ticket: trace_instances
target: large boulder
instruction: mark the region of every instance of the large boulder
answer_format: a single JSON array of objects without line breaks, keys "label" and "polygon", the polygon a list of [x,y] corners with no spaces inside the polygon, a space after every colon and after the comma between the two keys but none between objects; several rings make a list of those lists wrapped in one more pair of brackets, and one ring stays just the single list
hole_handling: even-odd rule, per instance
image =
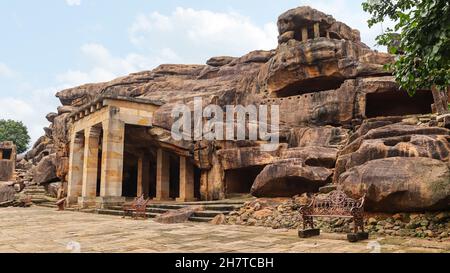
[{"label": "large boulder", "polygon": [[39,184],[44,184],[59,181],[59,179],[57,175],[57,165],[56,154],[52,154],[43,158],[33,169],[33,182]]},{"label": "large boulder", "polygon": [[450,169],[448,163],[433,159],[421,157],[414,158],[402,157],[394,157],[375,160],[370,161],[362,165],[350,169],[339,177],[339,184],[342,189],[356,197],[360,197],[366,194],[366,208],[373,211],[390,212],[422,211],[427,210],[448,210],[450,207]]},{"label": "large boulder", "polygon": [[230,63],[237,58],[233,57],[227,56],[217,56],[219,57],[214,57],[209,59],[207,62],[207,63],[209,66],[218,67],[226,65]]},{"label": "large boulder", "polygon": [[311,28],[315,22],[319,24],[321,31],[321,35],[329,32],[331,38],[338,39],[353,40],[351,41],[360,42],[360,35],[359,31],[353,29],[341,22],[336,21],[333,17],[322,12],[314,9],[308,6],[302,6],[289,10],[278,17],[278,29],[281,36],[290,32],[299,32],[303,26]]},{"label": "large boulder", "polygon": [[174,211],[170,211],[161,215],[160,215],[154,219],[157,222],[163,224],[171,224],[187,222],[192,215],[196,212],[201,211],[204,209],[202,206],[191,206]]},{"label": "large boulder", "polygon": [[277,160],[271,164],[267,165],[260,174],[256,178],[251,190],[252,195],[258,197],[291,197],[298,194],[317,192],[319,188],[330,182],[333,174],[333,170],[336,160],[338,150],[332,148],[318,147],[310,146],[312,147],[293,148],[281,151],[281,159]]},{"label": "large boulder", "polygon": [[14,201],[16,192],[13,186],[8,185],[0,183],[0,204],[2,203],[6,203],[12,201]]},{"label": "large boulder", "polygon": [[324,126],[320,127],[297,127],[291,129],[288,141],[290,147],[322,146],[325,147],[339,147],[343,146],[347,143],[349,136],[349,130],[344,129],[340,127]]},{"label": "large boulder", "polygon": [[298,194],[302,194],[308,192],[317,192],[319,188],[330,182],[332,177],[333,171],[324,167],[319,167],[307,166],[302,160],[286,159],[274,163],[265,167],[261,173],[257,177],[251,189],[251,194],[256,197],[291,197]]}]

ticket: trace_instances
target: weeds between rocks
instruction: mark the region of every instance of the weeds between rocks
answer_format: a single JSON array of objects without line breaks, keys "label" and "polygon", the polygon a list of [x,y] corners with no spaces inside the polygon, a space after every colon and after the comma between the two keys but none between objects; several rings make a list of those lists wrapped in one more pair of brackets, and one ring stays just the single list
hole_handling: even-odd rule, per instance
[{"label": "weeds between rocks", "polygon": [[[438,240],[449,240],[450,230],[450,211],[442,212],[416,213],[381,214],[371,213],[367,213],[365,220],[366,230],[372,234],[408,237],[426,238]],[[270,227],[274,229],[297,229],[302,227],[302,220],[298,210],[302,205],[308,204],[308,198],[304,196],[291,198],[259,199],[247,203],[239,209],[230,213],[224,220],[224,224],[234,225],[257,226]],[[315,220],[316,226],[324,232],[348,233],[352,231],[353,224],[351,219],[339,219],[317,218]]]}]

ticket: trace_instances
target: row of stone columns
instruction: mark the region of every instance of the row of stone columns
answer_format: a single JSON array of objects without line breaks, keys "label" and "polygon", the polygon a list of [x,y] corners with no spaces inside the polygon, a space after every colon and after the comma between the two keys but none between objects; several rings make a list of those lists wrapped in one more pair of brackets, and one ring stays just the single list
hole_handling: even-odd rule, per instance
[{"label": "row of stone columns", "polygon": [[[319,23],[315,23],[313,27],[314,35],[314,39],[320,38],[320,25]],[[309,39],[308,34],[308,29],[305,25],[305,27],[302,27],[301,31],[302,35],[302,41],[305,42]],[[327,30],[327,38],[330,38],[329,32]]]},{"label": "row of stone columns", "polygon": [[[158,149],[157,154],[157,167],[156,196],[155,200],[159,201],[170,200],[170,161],[169,154],[162,149]],[[179,179],[180,187],[180,195],[177,201],[182,202],[187,202],[195,200],[194,187],[194,167],[187,157],[180,157],[180,175]]]},{"label": "row of stone columns", "polygon": [[[101,183],[100,192],[101,202],[110,204],[123,202],[122,192],[123,174],[124,141],[125,127],[124,123],[113,119],[104,122],[99,126],[90,127],[72,136],[70,147],[69,179],[68,198],[70,203],[74,203],[78,202],[82,207],[92,206],[97,203],[98,157],[101,131],[103,128],[101,174]],[[155,200],[160,201],[170,200],[170,161],[169,154],[162,149],[158,149],[157,153],[156,196]],[[176,201],[185,202],[194,200],[194,167],[187,157],[180,157],[180,196]],[[146,152],[139,155],[138,163],[137,196],[148,195],[150,184],[150,160]]]},{"label": "row of stone columns", "polygon": [[68,199],[70,204],[78,202],[83,206],[88,206],[96,204],[98,171],[98,161],[99,147],[101,131],[103,128],[102,151],[101,186],[100,193],[103,202],[122,202],[122,185],[123,165],[124,143],[125,124],[119,120],[109,119],[101,124],[85,129],[84,131],[75,133],[72,137],[70,147]]}]

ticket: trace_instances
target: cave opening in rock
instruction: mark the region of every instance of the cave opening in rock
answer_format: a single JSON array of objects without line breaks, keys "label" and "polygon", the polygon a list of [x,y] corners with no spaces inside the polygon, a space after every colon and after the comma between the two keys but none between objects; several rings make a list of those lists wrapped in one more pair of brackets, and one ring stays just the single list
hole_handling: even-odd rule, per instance
[{"label": "cave opening in rock", "polygon": [[331,178],[327,181],[316,181],[307,179],[303,177],[298,177],[295,176],[291,177],[283,177],[272,180],[270,183],[266,183],[266,185],[263,190],[264,194],[261,195],[257,193],[254,195],[257,197],[291,197],[298,194],[310,193],[314,193],[318,192],[320,187],[325,185],[331,182]]},{"label": "cave opening in rock", "polygon": [[99,143],[99,147],[97,157],[97,172],[96,191],[96,197],[100,197],[101,191],[101,177],[102,163],[103,137],[103,130],[104,129],[100,128]]},{"label": "cave opening in rock", "polygon": [[418,114],[427,114],[432,112],[431,106],[434,102],[432,94],[430,91],[417,91],[413,97],[410,97],[406,91],[390,91],[388,92],[367,94],[366,99],[366,117],[369,118],[391,116],[398,116]]},{"label": "cave opening in rock", "polygon": [[12,153],[12,149],[5,149],[3,150],[2,151],[2,159],[5,160],[11,160]]},{"label": "cave opening in rock", "polygon": [[148,127],[130,125],[125,125],[125,141],[123,161],[122,197],[134,198],[142,194],[147,198],[151,198],[156,197],[156,153],[157,147],[152,146],[152,139],[147,133]]},{"label": "cave opening in rock", "polygon": [[265,166],[254,166],[252,167],[243,168],[239,169],[227,170],[225,173],[225,180],[226,194],[229,198],[235,195],[249,194],[256,178],[261,172]]},{"label": "cave opening in rock", "polygon": [[124,156],[123,175],[122,192],[122,196],[125,197],[136,197],[137,195],[137,171],[138,159],[136,156],[129,152],[125,151]]},{"label": "cave opening in rock", "polygon": [[330,90],[334,90],[340,88],[344,81],[342,79],[331,77],[318,77],[316,78],[299,81],[288,85],[276,93],[277,97],[282,98],[303,95],[310,93],[312,93]]},{"label": "cave opening in rock", "polygon": [[194,167],[194,196],[196,199],[201,200],[201,189],[200,191],[201,185],[201,169],[197,167]]}]

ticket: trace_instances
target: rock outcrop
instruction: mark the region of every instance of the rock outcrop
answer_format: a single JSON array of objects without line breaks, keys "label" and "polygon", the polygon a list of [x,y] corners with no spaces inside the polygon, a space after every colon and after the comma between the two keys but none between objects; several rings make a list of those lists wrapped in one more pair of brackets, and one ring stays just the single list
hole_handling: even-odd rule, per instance
[{"label": "rock outcrop", "polygon": [[407,157],[394,157],[382,159],[372,160],[362,165],[353,168],[342,174],[339,178],[339,183],[345,191],[349,192],[356,196],[361,196],[366,195],[366,207],[372,211],[387,212],[404,212],[413,211],[444,210],[449,208],[450,202],[450,171],[448,163],[433,159],[420,157],[419,158]]},{"label": "rock outcrop", "polygon": [[[72,113],[94,101],[101,96],[119,96],[131,99],[145,99],[157,102],[159,108],[153,113],[153,128],[131,128],[126,133],[127,144],[140,143],[153,147],[162,147],[174,155],[188,156],[198,171],[196,184],[202,200],[217,200],[236,193],[250,193],[260,197],[289,197],[304,193],[316,193],[320,187],[333,182],[357,197],[367,193],[369,210],[421,210],[448,209],[449,137],[445,119],[432,116],[433,96],[429,90],[421,90],[412,98],[399,88],[391,74],[382,67],[393,61],[394,56],[372,50],[362,42],[358,31],[326,14],[308,7],[300,7],[283,13],[278,20],[279,44],[276,49],[268,51],[257,50],[240,57],[219,56],[209,59],[205,65],[186,65],[166,64],[149,71],[135,73],[108,82],[89,84],[60,91],[56,95],[62,104],[55,113],[48,114],[47,119],[52,124],[45,129],[46,134],[38,140],[20,163],[24,166],[33,163],[34,183],[62,182],[67,187],[70,138],[72,123],[69,117]],[[278,105],[280,110],[280,143],[271,151],[262,150],[265,141],[220,140],[212,141],[176,141],[171,138],[171,128],[175,121],[171,116],[171,111],[181,103],[193,111],[195,97],[203,98],[203,106],[214,104],[224,109],[228,105]],[[256,124],[246,124],[247,128],[254,128]]]},{"label": "rock outcrop", "polygon": [[266,166],[263,170],[257,177],[252,187],[251,194],[257,197],[290,197],[294,195],[312,192],[317,192],[319,188],[331,182],[338,149],[309,146],[311,147],[289,149],[283,152],[280,159]]},{"label": "rock outcrop", "polygon": [[56,156],[55,154],[44,157],[34,168],[33,171],[33,181],[38,184],[45,184],[59,181],[59,179],[57,175],[56,168],[57,163],[56,160]]}]

